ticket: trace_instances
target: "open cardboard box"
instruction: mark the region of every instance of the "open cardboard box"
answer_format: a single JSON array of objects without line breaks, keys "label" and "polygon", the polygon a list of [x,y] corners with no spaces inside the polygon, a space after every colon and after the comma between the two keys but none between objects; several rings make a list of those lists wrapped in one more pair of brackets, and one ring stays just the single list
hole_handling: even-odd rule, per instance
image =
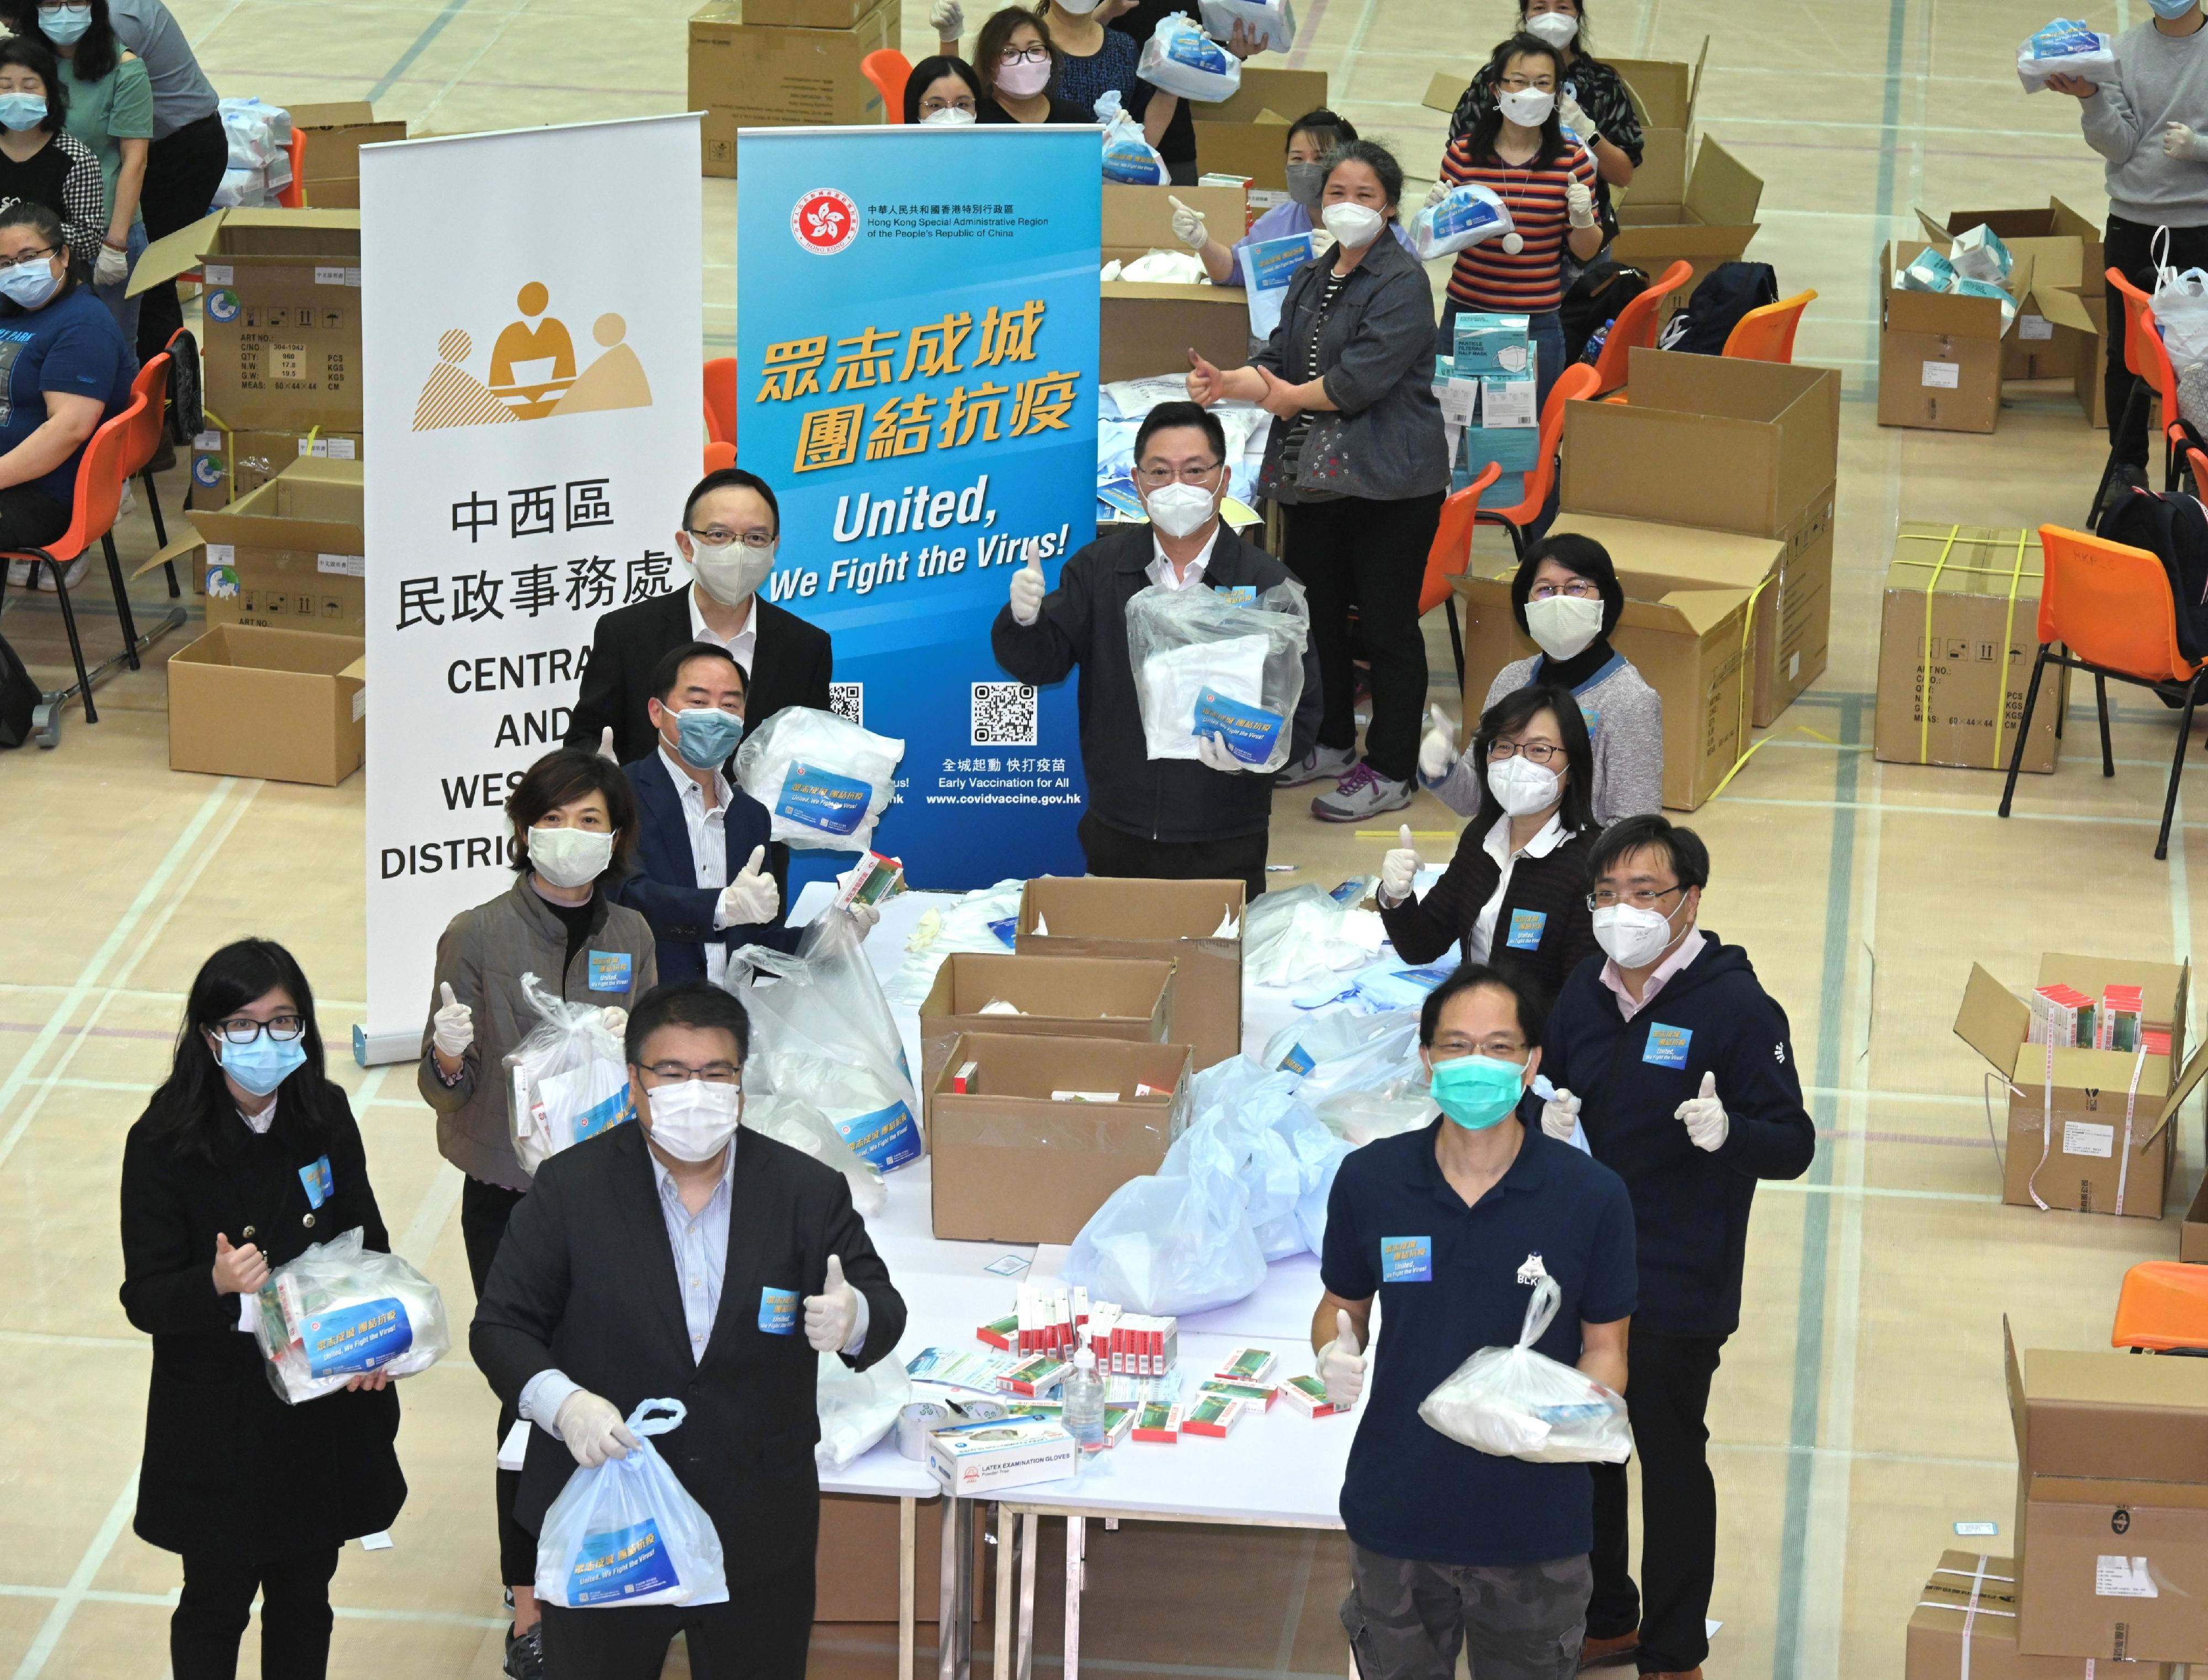
[{"label": "open cardboard box", "polygon": [[[710,0],[688,20],[687,109],[701,112],[702,173],[708,177],[734,178],[737,174],[736,134],[743,127],[879,125],[886,120],[882,94],[860,68],[873,51],[899,47],[902,26],[901,0],[884,0],[867,9],[855,0]],[[801,13],[819,16],[851,15],[845,24],[795,27],[786,21]]]},{"label": "open cardboard box", "polygon": [[364,755],[366,662],[362,638],[231,625],[213,627],[167,661],[170,768],[176,771],[335,786],[359,767]]},{"label": "open cardboard box", "polygon": [[[956,952],[945,958],[920,1011],[923,1097],[931,1091],[957,1036],[968,1032],[1057,1038],[1094,1037],[1137,1042],[1166,1042],[1168,1034],[1174,964],[1171,961]],[[981,1013],[984,1005],[999,1000],[1013,1005],[1018,1014]]]},{"label": "open cardboard box", "polygon": [[[1101,282],[1100,375],[1105,382],[1186,370],[1191,347],[1220,367],[1240,366],[1249,359],[1250,321],[1248,295],[1241,287],[1115,282]],[[1185,252],[1185,247],[1170,232],[1173,197],[1205,215],[1211,228],[1239,230],[1246,215],[1246,197],[1239,189],[1145,187],[1107,184],[1102,189],[1101,260],[1132,261],[1155,249]]]},{"label": "open cardboard box", "polygon": [[307,135],[301,171],[304,203],[310,208],[358,208],[359,148],[367,145],[408,139],[407,124],[403,119],[379,120],[370,102],[363,100],[290,106],[292,128]]},{"label": "open cardboard box", "polygon": [[[1284,121],[1268,111],[1251,122],[1233,123],[1196,119],[1193,125],[1198,158],[1205,172],[1247,176],[1251,191],[1274,194],[1286,193],[1286,153],[1292,117]],[[1211,230],[1215,237],[1222,237],[1222,230]]]},{"label": "open cardboard box", "polygon": [[1695,111],[1709,46],[1707,35],[1694,63],[1618,59],[1606,61],[1622,78],[1643,128],[1644,152],[1628,192],[1631,199],[1643,205],[1683,203],[1688,187],[1687,162]]},{"label": "open cardboard box", "polygon": [[1696,285],[1720,263],[1740,260],[1760,227],[1756,221],[1764,182],[1717,141],[1705,137],[1695,152],[1693,165],[1678,202],[1659,201],[1638,190],[1639,176],[1617,207],[1620,229],[1607,254],[1657,277],[1674,261],[1687,261],[1692,270],[1687,284],[1671,293],[1671,308],[1683,307]]},{"label": "open cardboard box", "polygon": [[364,635],[365,616],[363,463],[318,457],[297,456],[276,476],[225,507],[194,511],[191,527],[207,549],[199,576],[209,623],[238,623]]},{"label": "open cardboard box", "polygon": [[1240,1053],[1242,1046],[1242,921],[1247,892],[1240,880],[1142,880],[1096,877],[1044,877],[1029,879],[1023,891],[1016,931],[1016,950],[1020,956],[1069,956],[1172,962],[1175,966],[1169,1024],[1170,1040],[1192,1048],[1197,1071]]},{"label": "open cardboard box", "polygon": [[[1213,123],[1248,123],[1258,122],[1268,113],[1287,123],[1311,111],[1328,106],[1328,76],[1325,71],[1269,68],[1245,63],[1236,93],[1226,100],[1209,103],[1192,102],[1192,117]],[[1205,169],[1220,167],[1199,148],[1198,159]]]},{"label": "open cardboard box", "polygon": [[2017,321],[2004,341],[2003,380],[2031,381],[2073,378],[2081,352],[2078,334],[2061,333],[2041,299],[2049,291],[2105,290],[2101,230],[2055,199],[2047,209],[1952,213],[1943,224],[1918,208],[1916,217],[1929,242],[1946,254],[1955,237],[1984,225],[2002,240],[2015,261],[2031,259],[2033,291],[2016,294],[2019,311]]},{"label": "open cardboard box", "polygon": [[2103,277],[2099,291],[2082,287],[2073,290],[2037,285],[2034,299],[2058,339],[2067,339],[2074,342],[2073,388],[2087,425],[2104,431],[2109,426],[2105,378],[2109,304]]},{"label": "open cardboard box", "polygon": [[[1930,244],[1928,240],[1896,241],[1888,247],[1879,282],[1881,296],[1879,424],[1990,434],[1998,424],[2005,351],[2003,312],[1999,300],[1990,297],[1908,291],[1895,285],[1895,276]],[[2017,258],[2009,279],[2012,297],[2030,297],[2034,285],[2033,259],[2028,254]]]}]

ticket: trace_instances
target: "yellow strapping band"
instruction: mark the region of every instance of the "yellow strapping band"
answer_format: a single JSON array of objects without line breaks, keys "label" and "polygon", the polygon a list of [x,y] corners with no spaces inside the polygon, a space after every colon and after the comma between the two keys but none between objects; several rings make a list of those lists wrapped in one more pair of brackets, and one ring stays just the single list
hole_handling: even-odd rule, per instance
[{"label": "yellow strapping band", "polygon": [[2001,769],[2001,740],[2006,721],[2006,709],[2014,611],[2023,570],[2026,533],[2019,531],[2015,564],[2011,575],[2005,619],[1999,685],[1996,691],[1995,728],[1991,769]]},{"label": "yellow strapping band", "polygon": [[[1745,743],[1750,732],[1749,711],[1755,674],[1751,657],[1756,608],[1761,593],[1778,576],[1775,571],[1766,575],[1751,591],[1743,610],[1741,669],[1741,693],[1737,723],[1737,739]],[[1772,737],[1746,746],[1722,779],[1713,789],[1708,798],[1713,801],[1721,794],[1752,756]]]},{"label": "yellow strapping band", "polygon": [[1920,714],[1920,765],[1929,764],[1929,734],[1932,671],[1932,639],[1934,609],[1938,583],[1959,535],[1959,524],[1950,528],[1925,589],[1924,625],[1920,651],[1921,687],[1917,702]]}]

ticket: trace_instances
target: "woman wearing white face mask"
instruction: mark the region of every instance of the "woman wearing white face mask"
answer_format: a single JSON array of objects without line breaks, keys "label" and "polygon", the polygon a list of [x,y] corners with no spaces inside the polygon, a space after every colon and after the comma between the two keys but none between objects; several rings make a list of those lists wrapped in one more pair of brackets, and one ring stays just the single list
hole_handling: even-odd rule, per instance
[{"label": "woman wearing white face mask", "polygon": [[[1174,235],[1197,253],[1214,284],[1239,286],[1245,285],[1238,255],[1246,246],[1310,232],[1320,227],[1326,171],[1324,159],[1336,147],[1359,138],[1353,123],[1323,107],[1296,119],[1287,132],[1285,167],[1289,201],[1265,211],[1242,237],[1226,241],[1212,237],[1203,213],[1184,208],[1176,212],[1172,222]],[[1409,236],[1400,219],[1390,219],[1388,230],[1408,249]],[[1323,234],[1321,243],[1331,242],[1331,234]]]},{"label": "woman wearing white face mask", "polygon": [[[1553,685],[1572,693],[1593,741],[1592,807],[1595,821],[1605,827],[1626,817],[1655,813],[1662,803],[1664,751],[1661,698],[1608,640],[1623,612],[1625,598],[1611,558],[1601,544],[1585,536],[1561,533],[1530,548],[1512,583],[1513,609],[1519,624],[1542,651],[1537,656],[1508,663],[1497,674],[1485,698],[1486,709],[1531,684]],[[1484,795],[1483,767],[1470,756],[1457,760],[1454,729],[1437,707],[1419,749],[1420,781],[1460,815],[1475,815]]]},{"label": "woman wearing white face mask", "polygon": [[[609,1010],[616,1037],[632,1002],[657,982],[654,936],[642,914],[612,901],[598,885],[626,874],[634,853],[637,822],[631,786],[618,767],[593,753],[563,748],[538,759],[514,788],[507,802],[515,879],[508,890],[453,919],[439,940],[430,1005],[417,1071],[417,1089],[437,1115],[438,1149],[464,1173],[460,1221],[475,1289],[480,1296],[509,1216],[531,1185],[512,1148],[505,1057],[543,1023],[521,991],[520,976],[532,973],[545,992]],[[513,1518],[517,1473],[499,1472],[496,1491],[502,1581],[513,1593],[515,1614],[507,1644],[534,1651],[536,1542]],[[447,867],[496,867],[495,858],[463,850]],[[498,1417],[501,1441],[515,1419],[510,1408]]]},{"label": "woman wearing white face mask", "polygon": [[[1521,29],[1557,48],[1560,56],[1563,79],[1557,93],[1560,119],[1593,154],[1602,183],[1620,187],[1629,184],[1643,154],[1644,135],[1623,80],[1614,69],[1592,56],[1586,0],[1517,0]],[[1451,118],[1449,139],[1452,142],[1468,133],[1494,107],[1494,76],[1485,72],[1473,80],[1461,97]]]},{"label": "woman wearing white face mask", "polygon": [[903,93],[903,120],[908,125],[967,126],[977,122],[977,107],[983,96],[980,81],[972,67],[954,54],[925,58],[914,66]]},{"label": "woman wearing white face mask", "polygon": [[1506,970],[1534,992],[1545,1009],[1574,968],[1597,950],[1587,903],[1589,855],[1601,831],[1589,807],[1593,754],[1579,710],[1567,691],[1545,684],[1521,688],[1491,708],[1482,718],[1467,760],[1485,766],[1479,804],[1442,878],[1421,898],[1414,896],[1413,879],[1422,863],[1405,824],[1399,845],[1384,855],[1377,899],[1384,925],[1400,956],[1413,963],[1428,963],[1458,945],[1466,965],[1484,963]]}]

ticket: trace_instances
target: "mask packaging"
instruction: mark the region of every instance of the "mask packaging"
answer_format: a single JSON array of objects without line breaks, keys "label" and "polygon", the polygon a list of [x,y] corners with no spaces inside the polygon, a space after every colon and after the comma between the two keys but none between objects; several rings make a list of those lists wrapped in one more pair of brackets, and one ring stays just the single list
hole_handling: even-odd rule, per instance
[{"label": "mask packaging", "polygon": [[1107,90],[1095,100],[1095,113],[1102,128],[1102,179],[1114,183],[1134,185],[1166,185],[1170,178],[1162,155],[1149,144],[1140,123],[1125,111],[1118,90]]},{"label": "mask packaging", "polygon": [[1490,189],[1473,183],[1457,185],[1438,203],[1424,207],[1412,219],[1408,231],[1414,253],[1423,261],[1454,254],[1489,239],[1515,231],[1512,219],[1504,201]]},{"label": "mask packaging", "polygon": [[1137,74],[1155,87],[1199,103],[1216,103],[1230,98],[1240,88],[1241,62],[1206,34],[1203,27],[1183,14],[1171,14],[1161,21],[1141,51]]},{"label": "mask packaging", "polygon": [[1136,593],[1125,609],[1129,652],[1137,675],[1139,707],[1149,758],[1198,759],[1197,734],[1221,735],[1234,759],[1257,772],[1276,771],[1287,762],[1291,744],[1291,722],[1303,692],[1303,656],[1309,639],[1309,616],[1301,586],[1288,581],[1245,603],[1209,586],[1173,591],[1153,585]]},{"label": "mask packaging", "polygon": [[1292,0],[1201,0],[1202,19],[1205,30],[1221,44],[1231,39],[1233,26],[1239,21],[1257,35],[1261,50],[1286,52],[1293,45],[1296,25]]},{"label": "mask packaging", "polygon": [[519,989],[542,1022],[504,1060],[509,1085],[511,1137],[517,1158],[531,1176],[549,1156],[631,1118],[626,1054],[621,1041],[605,1027],[603,1009],[595,1005],[571,1003],[545,990],[535,975],[524,972]]},{"label": "mask packaging", "polygon": [[747,736],[735,755],[735,779],[742,789],[767,807],[771,816],[771,838],[801,849],[863,851],[895,792],[895,772],[906,747],[903,740],[875,735],[831,712],[807,707],[786,707]]},{"label": "mask packaging", "polygon": [[274,1269],[257,1296],[256,1341],[266,1358],[271,1386],[287,1405],[308,1402],[345,1388],[352,1377],[387,1369],[394,1377],[413,1375],[428,1369],[449,1351],[451,1343],[441,1294],[434,1284],[401,1257],[364,1249],[363,1232],[357,1227]]},{"label": "mask packaging", "polygon": [[1631,1435],[1623,1397],[1573,1367],[1535,1351],[1533,1345],[1547,1329],[1559,1308],[1562,1289],[1545,1271],[1521,1271],[1518,1281],[1533,1285],[1519,1341],[1514,1347],[1483,1347],[1422,1401],[1418,1414],[1428,1425],[1455,1441],[1485,1453],[1540,1462],[1623,1462],[1631,1451]]},{"label": "mask packaging", "polygon": [[1959,276],[1948,290],[1953,295],[1990,297],[1998,301],[2001,308],[2002,331],[2005,335],[2013,325],[2018,315],[2018,306],[2015,300],[2002,285],[1988,281]]},{"label": "mask packaging", "polygon": [[2115,81],[2116,73],[2112,37],[2095,32],[2081,21],[2055,18],[2020,45],[2016,57],[2019,78],[2027,93],[2043,90],[2053,75],[2074,75],[2097,83]]},{"label": "mask packaging", "polygon": [[570,1609],[613,1609],[644,1605],[702,1605],[728,1602],[723,1548],[713,1522],[658,1455],[652,1437],[682,1425],[687,1409],[676,1399],[643,1401],[625,1421],[639,1444],[625,1456],[594,1467],[577,1467],[543,1518],[534,1585],[541,1601]]},{"label": "mask packaging", "polygon": [[1455,322],[1453,376],[1461,379],[1491,376],[1525,377],[1533,371],[1528,317],[1523,315],[1460,312]]},{"label": "mask packaging", "polygon": [[1947,255],[1929,246],[1910,261],[1896,276],[1896,289],[1927,292],[1948,292],[1958,277]]},{"label": "mask packaging", "polygon": [[1251,903],[1245,913],[1243,958],[1246,984],[1292,984],[1321,974],[1362,967],[1374,961],[1386,936],[1377,912],[1359,908],[1363,895],[1346,904],[1319,885],[1306,885],[1268,892]]},{"label": "mask packaging", "polygon": [[1947,255],[1950,264],[1957,275],[1999,285],[2007,281],[2013,269],[2013,257],[2003,242],[1986,225],[1981,224],[1956,237]]}]

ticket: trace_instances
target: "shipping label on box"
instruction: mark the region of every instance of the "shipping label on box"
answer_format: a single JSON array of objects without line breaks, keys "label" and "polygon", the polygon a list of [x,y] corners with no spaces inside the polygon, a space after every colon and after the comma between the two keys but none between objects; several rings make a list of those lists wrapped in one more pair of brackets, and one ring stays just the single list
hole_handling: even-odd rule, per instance
[{"label": "shipping label on box", "polygon": [[[2085,1666],[2074,1658],[2025,1655],[2019,1648],[2018,1564],[2012,1559],[1950,1550],[1945,1552],[1922,1593],[1907,1626],[1905,1680],[1952,1680],[1965,1673],[1974,1680],[2078,1680]],[[2168,1665],[2141,1663],[2121,1670],[2125,1680],[2171,1680]]]}]

